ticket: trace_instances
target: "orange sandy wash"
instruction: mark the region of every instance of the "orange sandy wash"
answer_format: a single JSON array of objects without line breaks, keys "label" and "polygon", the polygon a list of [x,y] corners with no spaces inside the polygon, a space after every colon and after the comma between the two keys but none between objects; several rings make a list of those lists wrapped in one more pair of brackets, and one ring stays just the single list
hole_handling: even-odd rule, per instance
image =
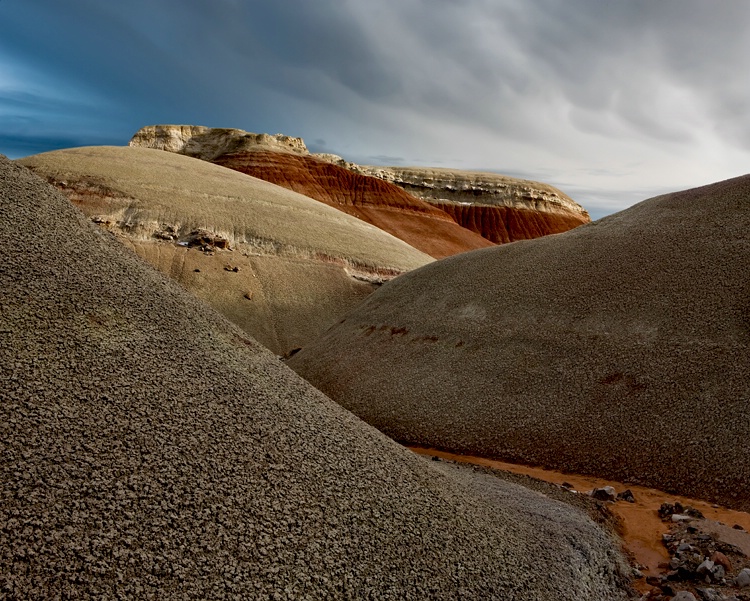
[{"label": "orange sandy wash", "polygon": [[[409,447],[413,452],[423,455],[439,457],[448,460],[485,466],[512,473],[526,475],[555,484],[569,483],[578,491],[583,492],[609,485],[621,492],[630,488],[635,498],[635,504],[622,501],[608,505],[613,514],[620,518],[623,528],[622,534],[625,548],[643,568],[644,576],[657,575],[663,572],[658,564],[668,562],[670,558],[662,542],[662,534],[668,532],[669,524],[662,522],[657,513],[662,503],[678,501],[684,505],[689,505],[701,511],[705,517],[731,526],[738,524],[750,532],[750,514],[715,506],[707,502],[676,495],[671,495],[659,490],[592,477],[584,476],[470,456],[459,455],[432,449]],[[650,589],[644,578],[634,584],[641,592]]]}]

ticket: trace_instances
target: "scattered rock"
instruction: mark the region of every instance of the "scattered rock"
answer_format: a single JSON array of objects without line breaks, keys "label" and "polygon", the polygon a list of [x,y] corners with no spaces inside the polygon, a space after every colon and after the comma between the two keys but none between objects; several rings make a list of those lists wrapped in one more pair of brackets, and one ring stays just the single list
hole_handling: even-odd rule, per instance
[{"label": "scattered rock", "polygon": [[623,501],[631,503],[635,503],[636,501],[635,497],[630,489],[626,489],[626,490],[622,492],[617,494],[617,501]]},{"label": "scattered rock", "polygon": [[588,493],[591,496],[595,499],[603,501],[608,501],[613,502],[617,500],[617,496],[614,487],[610,486],[604,486],[606,487],[598,488],[594,489]]},{"label": "scattered rock", "polygon": [[185,239],[179,241],[180,246],[197,247],[204,252],[211,252],[217,249],[227,250],[231,250],[229,241],[217,234],[204,229],[193,230]]},{"label": "scattered rock", "polygon": [[733,529],[740,530],[745,530],[743,526],[739,524],[735,524],[734,526],[733,524]]},{"label": "scattered rock", "polygon": [[[666,521],[672,518],[671,521],[675,522],[680,521],[690,521],[685,518],[704,519],[702,512],[690,506],[684,506],[678,502],[672,503],[663,503],[659,508],[658,513],[662,520]],[[678,514],[680,517],[676,519],[673,517]]]},{"label": "scattered rock", "polygon": [[691,516],[683,514],[673,514],[671,517],[671,521],[674,522],[686,522],[693,521],[695,518]]},{"label": "scattered rock", "polygon": [[225,271],[228,271],[236,273],[240,271],[240,269],[238,266],[226,265],[224,268]]},{"label": "scattered rock", "polygon": [[673,596],[672,601],[697,601],[696,597],[692,593],[688,591],[680,591],[675,595]]},{"label": "scattered rock", "polygon": [[731,560],[723,553],[720,551],[714,551],[710,557],[711,561],[718,565],[723,566],[726,572],[731,572],[733,569]]},{"label": "scattered rock", "polygon": [[726,598],[722,594],[711,588],[697,588],[696,591],[699,597],[704,601],[722,601]]},{"label": "scattered rock", "polygon": [[695,571],[697,575],[702,577],[709,581],[713,580],[712,576],[715,563],[709,560],[705,560],[699,564]]},{"label": "scattered rock", "polygon": [[743,588],[750,587],[750,568],[744,568],[740,572],[735,580],[735,585],[739,588]]},{"label": "scattered rock", "polygon": [[171,225],[163,224],[161,229],[154,232],[153,237],[162,240],[167,240],[171,241],[173,240],[177,240],[178,236],[176,231]]}]

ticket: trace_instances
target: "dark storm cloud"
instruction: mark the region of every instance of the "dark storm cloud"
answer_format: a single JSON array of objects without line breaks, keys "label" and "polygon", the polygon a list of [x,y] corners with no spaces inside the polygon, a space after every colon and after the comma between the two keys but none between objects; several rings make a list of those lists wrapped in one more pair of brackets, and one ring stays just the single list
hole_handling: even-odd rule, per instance
[{"label": "dark storm cloud", "polygon": [[[742,163],[738,149],[750,149],[750,79],[744,76],[746,57],[750,55],[750,4],[742,0],[678,0],[613,2],[597,0],[297,0],[131,0],[119,3],[96,0],[4,0],[0,1],[0,150],[38,149],[49,139],[50,149],[67,140],[76,144],[115,140],[124,143],[142,124],[189,123],[306,136],[313,150],[333,152],[346,158],[418,164],[430,163],[479,168],[507,168],[506,174],[527,173],[529,178],[566,182],[580,192],[607,185],[646,191],[658,178],[670,185],[685,181],[684,172],[701,178]],[[601,207],[612,204],[603,192]]]}]

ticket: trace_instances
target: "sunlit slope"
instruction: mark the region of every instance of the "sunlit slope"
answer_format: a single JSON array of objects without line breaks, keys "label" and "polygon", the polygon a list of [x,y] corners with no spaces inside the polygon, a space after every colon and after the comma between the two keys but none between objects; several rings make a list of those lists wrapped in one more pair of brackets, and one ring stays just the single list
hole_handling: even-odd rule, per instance
[{"label": "sunlit slope", "polygon": [[[304,196],[251,177],[200,160],[156,150],[125,147],[88,147],[49,152],[19,161],[62,189],[88,216],[117,234],[143,257],[208,302],[280,355],[300,346],[319,334],[373,290],[375,284],[428,262],[432,259],[379,229]],[[195,242],[200,236],[209,237],[208,246]]]}]

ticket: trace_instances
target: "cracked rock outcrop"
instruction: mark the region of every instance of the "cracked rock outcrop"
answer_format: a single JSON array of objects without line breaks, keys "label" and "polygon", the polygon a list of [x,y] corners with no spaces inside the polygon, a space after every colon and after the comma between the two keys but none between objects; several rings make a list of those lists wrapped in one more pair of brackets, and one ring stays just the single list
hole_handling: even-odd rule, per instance
[{"label": "cracked rock outcrop", "polygon": [[[210,304],[272,350],[282,356],[312,340],[373,291],[383,281],[428,262],[431,258],[379,229],[297,193],[198,159],[144,148],[114,147],[91,147],[56,151],[28,157],[19,161],[60,188],[88,216],[117,235],[138,254]],[[225,271],[226,264],[239,268],[235,271]]]},{"label": "cracked rock outcrop", "polygon": [[615,600],[627,598],[621,558],[609,537],[580,512],[534,492],[466,471],[438,469],[383,436],[309,386],[251,338],[123,247],[111,234],[95,226],[59,192],[26,169],[0,156],[0,390],[0,596],[6,599],[302,599],[306,598]]},{"label": "cracked rock outcrop", "polygon": [[621,212],[563,234],[491,248],[445,259],[411,272],[382,287],[338,324],[296,355],[288,364],[336,401],[396,439],[413,444],[615,479],[718,502],[745,511],[750,510],[750,425],[747,415],[750,395],[750,175],[703,187],[652,198]]}]

